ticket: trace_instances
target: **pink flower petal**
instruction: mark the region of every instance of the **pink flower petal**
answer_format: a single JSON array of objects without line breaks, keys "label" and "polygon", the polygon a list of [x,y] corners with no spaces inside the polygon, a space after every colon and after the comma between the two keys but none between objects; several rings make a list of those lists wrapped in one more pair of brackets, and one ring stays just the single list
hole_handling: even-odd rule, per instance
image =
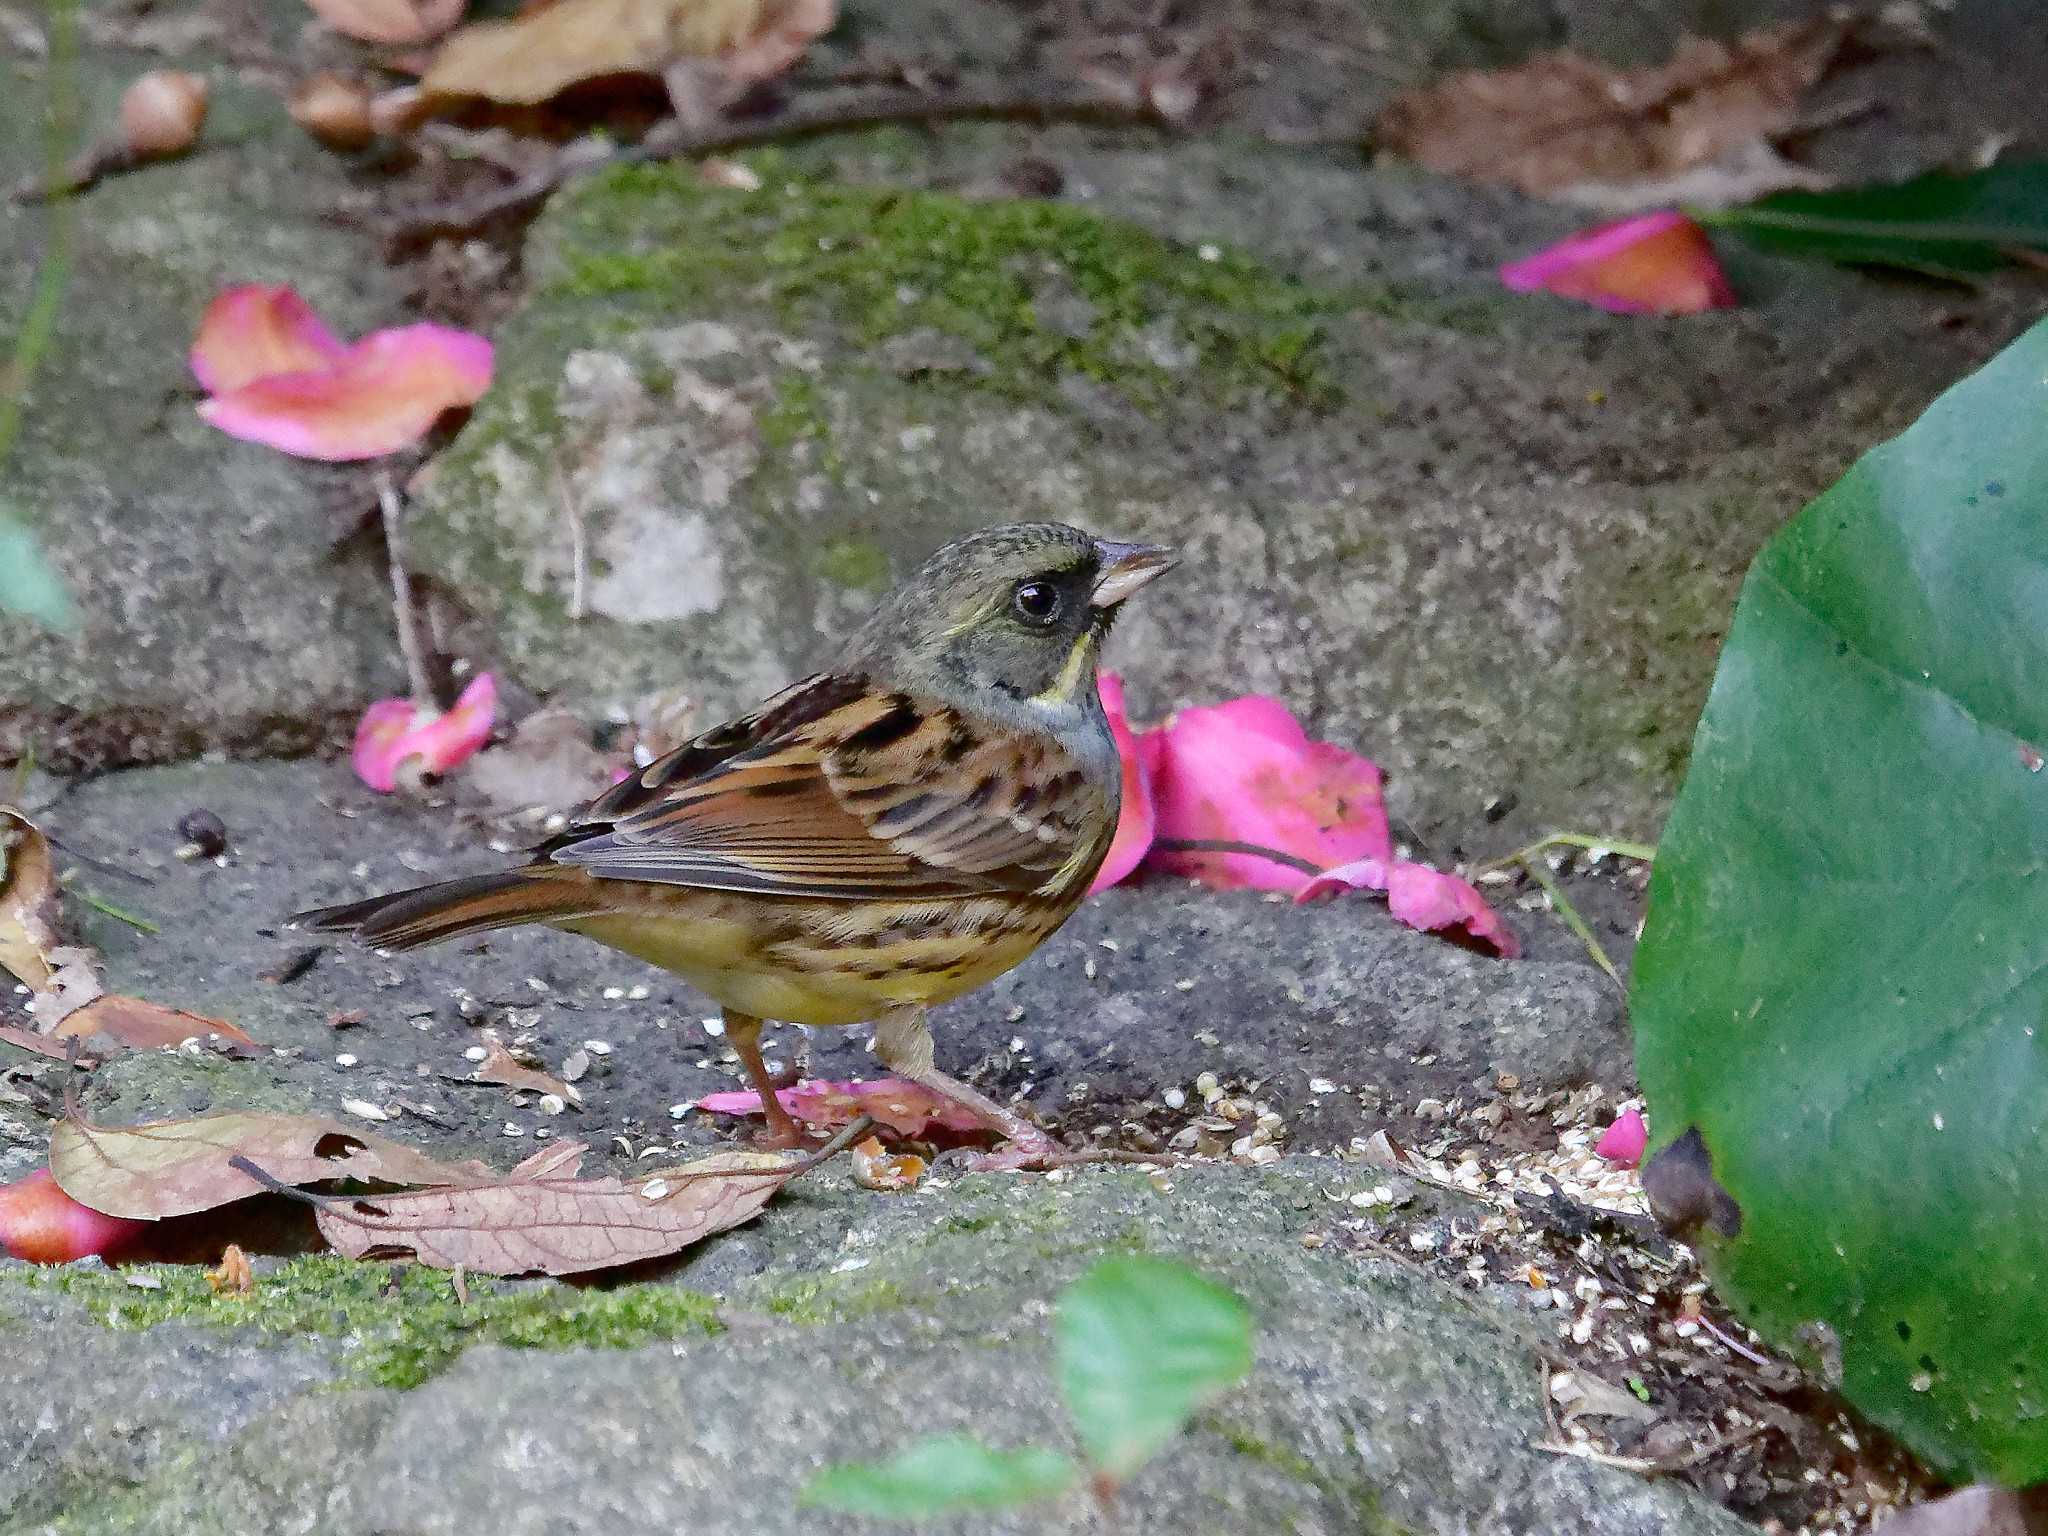
[{"label": "pink flower petal", "polygon": [[1667,210],[1627,219],[1580,233],[1527,258],[1504,265],[1498,275],[1505,286],[1516,292],[1542,291],[1587,302],[1612,312],[1630,314],[1686,314],[1733,306],[1738,302],[1704,231],[1685,215]]},{"label": "pink flower petal", "polygon": [[351,759],[355,773],[370,787],[384,794],[396,790],[396,769],[401,757],[397,746],[414,727],[418,710],[411,700],[390,698],[376,701],[366,710],[357,727]]},{"label": "pink flower petal", "polygon": [[1621,1113],[1603,1133],[1595,1147],[1596,1156],[1625,1167],[1635,1167],[1640,1163],[1647,1146],[1648,1132],[1645,1120],[1639,1111],[1630,1109]]},{"label": "pink flower petal", "polygon": [[192,371],[209,394],[221,394],[274,375],[326,369],[349,349],[329,331],[303,299],[289,287],[250,284],[231,288],[216,297],[205,312],[189,355]]},{"label": "pink flower petal", "polygon": [[[372,703],[358,724],[351,762],[362,781],[382,793],[393,793],[405,771],[440,777],[467,759],[489,738],[495,719],[496,697],[493,675],[483,672],[471,681],[450,711],[437,715],[421,710],[409,700],[387,699]],[[406,768],[415,761],[417,769]]]},{"label": "pink flower petal", "polygon": [[1425,932],[1461,927],[1470,939],[1488,945],[1501,958],[1514,958],[1520,954],[1518,941],[1497,912],[1489,906],[1477,890],[1459,877],[1416,863],[1397,861],[1390,870],[1387,890],[1390,913],[1400,921]]},{"label": "pink flower petal", "polygon": [[[1371,761],[1331,744],[1310,741],[1299,721],[1277,699],[1249,695],[1221,705],[1183,710],[1167,725],[1142,739],[1158,741],[1153,785],[1158,838],[1239,841],[1290,853],[1322,868],[1366,858],[1391,859],[1391,840],[1383,805],[1379,770]],[[1155,867],[1196,877],[1211,886],[1296,891],[1310,878],[1289,865],[1253,855],[1155,851],[1150,858]]]},{"label": "pink flower petal", "polygon": [[131,1244],[150,1223],[109,1216],[76,1202],[58,1187],[47,1168],[12,1184],[0,1186],[0,1251],[19,1259],[40,1264],[61,1264],[92,1256],[109,1257]]},{"label": "pink flower petal", "polygon": [[418,325],[372,333],[321,368],[265,376],[230,389],[199,405],[201,418],[232,436],[305,458],[339,462],[383,456],[418,441],[448,409],[472,405],[490,385],[493,361],[492,343],[471,333],[433,325]]},{"label": "pink flower petal", "polygon": [[[933,1124],[958,1133],[983,1129],[981,1122],[966,1110],[916,1084],[892,1078],[854,1081],[814,1080],[778,1090],[777,1099],[795,1120],[811,1125],[828,1126],[844,1125],[863,1112],[902,1135],[916,1135]],[[754,1115],[762,1112],[761,1097],[753,1091],[739,1090],[706,1095],[697,1101],[698,1110],[727,1115]]]},{"label": "pink flower petal", "polygon": [[1121,677],[1111,671],[1099,675],[1099,689],[1122,766],[1121,810],[1112,845],[1091,887],[1091,894],[1109,888],[1126,878],[1141,862],[1152,845],[1156,821],[1153,791],[1153,766],[1161,747],[1161,739],[1153,732],[1140,739],[1132,731],[1127,721]]},{"label": "pink flower petal", "polygon": [[1327,870],[1309,880],[1295,893],[1295,904],[1358,889],[1387,892],[1390,914],[1408,925],[1427,932],[1460,927],[1473,940],[1487,944],[1504,959],[1519,955],[1518,940],[1475,888],[1463,880],[1421,864],[1400,860],[1389,862],[1367,858]]}]

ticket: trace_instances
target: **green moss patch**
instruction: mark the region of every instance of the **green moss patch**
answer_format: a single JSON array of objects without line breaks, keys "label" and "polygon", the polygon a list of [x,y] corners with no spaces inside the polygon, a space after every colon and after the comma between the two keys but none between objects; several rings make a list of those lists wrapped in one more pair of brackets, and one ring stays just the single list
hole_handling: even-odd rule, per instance
[{"label": "green moss patch", "polygon": [[[555,1351],[574,1348],[628,1349],[656,1341],[720,1332],[712,1297],[655,1283],[604,1290],[470,1279],[467,1304],[457,1299],[451,1275],[415,1266],[385,1266],[320,1255],[293,1259],[260,1278],[248,1295],[217,1294],[196,1266],[142,1265],[116,1271],[63,1269],[28,1272],[21,1277],[28,1285],[51,1288],[81,1303],[94,1319],[111,1328],[138,1329],[170,1323],[253,1330],[264,1335],[329,1338],[341,1340],[348,1383],[410,1389],[437,1374],[474,1343]],[[161,1288],[140,1289],[131,1282],[137,1277],[155,1280]]]},{"label": "green moss patch", "polygon": [[1074,207],[1030,200],[973,201],[939,193],[839,185],[806,176],[780,155],[764,154],[752,162],[765,184],[754,193],[706,187],[689,166],[631,166],[596,177],[560,199],[543,235],[542,293],[577,298],[657,300],[668,312],[724,315],[741,306],[763,308],[783,321],[826,322],[863,348],[927,327],[962,340],[991,365],[985,374],[948,373],[942,387],[983,387],[1036,401],[1064,377],[1079,375],[1109,385],[1140,404],[1162,403],[1195,386],[1222,403],[1262,394],[1328,405],[1339,397],[1322,357],[1325,321],[1360,304],[1359,297],[1295,282],[1242,255],[1210,246],[1192,248]]}]

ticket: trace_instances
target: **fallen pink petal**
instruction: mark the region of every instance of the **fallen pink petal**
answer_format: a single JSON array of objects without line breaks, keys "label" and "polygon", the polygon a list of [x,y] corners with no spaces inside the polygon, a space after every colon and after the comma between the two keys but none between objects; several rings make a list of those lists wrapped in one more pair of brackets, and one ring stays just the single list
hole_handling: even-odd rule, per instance
[{"label": "fallen pink petal", "polygon": [[1646,1121],[1639,1110],[1629,1109],[1622,1112],[1605,1130],[1595,1146],[1596,1156],[1621,1166],[1632,1168],[1639,1164],[1647,1147],[1648,1133]]},{"label": "fallen pink petal", "polygon": [[1117,828],[1110,849],[1091,887],[1091,895],[1115,885],[1132,873],[1149,852],[1155,835],[1156,815],[1153,793],[1153,765],[1159,755],[1160,739],[1155,732],[1138,738],[1128,724],[1121,676],[1106,671],[1099,676],[1099,690],[1119,755],[1122,771],[1121,806]]},{"label": "fallen pink petal", "polygon": [[339,342],[293,290],[252,285],[228,290],[210,305],[191,353],[192,370],[212,396],[198,407],[201,417],[229,435],[305,458],[339,462],[380,457],[418,442],[448,410],[472,406],[489,387],[494,367],[491,342],[470,332],[427,324],[377,331],[350,346]]},{"label": "fallen pink petal", "polygon": [[205,313],[189,355],[190,366],[201,385],[212,395],[227,393],[264,378],[285,374],[319,371],[331,365],[349,349],[333,335],[301,296],[287,286],[250,284],[230,288],[214,299]]},{"label": "fallen pink petal", "polygon": [[1544,292],[1589,303],[1613,313],[1679,315],[1735,306],[1737,299],[1702,228],[1683,214],[1667,210],[1626,219],[1577,234],[1529,257],[1501,266],[1499,276],[1504,285],[1515,292]]},{"label": "fallen pink petal", "polygon": [[[814,1080],[777,1090],[777,1099],[794,1120],[816,1126],[844,1125],[863,1112],[901,1135],[915,1135],[933,1124],[954,1132],[975,1132],[983,1127],[970,1113],[916,1084],[893,1078],[870,1080]],[[700,1111],[729,1115],[754,1115],[762,1112],[762,1098],[752,1090],[737,1090],[706,1095],[695,1102]]]},{"label": "fallen pink petal", "polygon": [[1487,946],[1504,959],[1519,955],[1519,944],[1511,930],[1474,887],[1460,878],[1411,861],[1366,858],[1325,871],[1309,880],[1295,894],[1296,904],[1359,889],[1386,893],[1390,913],[1399,921],[1425,932],[1461,928],[1469,939]]},{"label": "fallen pink petal", "polygon": [[[1300,722],[1276,699],[1254,694],[1219,705],[1186,709],[1140,741],[1156,743],[1152,770],[1157,839],[1239,842],[1276,850],[1322,869],[1366,858],[1391,859],[1392,851],[1378,768],[1371,761],[1331,744],[1310,740]],[[1176,851],[1155,847],[1150,866],[1193,877],[1213,887],[1298,891],[1309,877],[1291,864],[1252,854]]]},{"label": "fallen pink petal", "polygon": [[110,1257],[129,1247],[150,1223],[109,1216],[75,1201],[58,1186],[46,1168],[12,1184],[0,1185],[0,1252],[25,1261],[42,1264],[63,1264],[89,1257]]},{"label": "fallen pink petal", "polygon": [[384,699],[371,704],[358,724],[351,760],[358,777],[372,788],[387,794],[427,776],[441,777],[472,756],[489,738],[497,714],[494,676],[484,672],[471,681],[450,711],[435,713],[407,699]]}]

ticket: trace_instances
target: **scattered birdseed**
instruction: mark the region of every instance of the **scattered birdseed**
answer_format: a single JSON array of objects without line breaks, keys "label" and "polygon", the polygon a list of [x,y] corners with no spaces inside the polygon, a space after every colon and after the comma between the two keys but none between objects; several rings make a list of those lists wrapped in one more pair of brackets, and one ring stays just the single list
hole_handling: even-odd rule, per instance
[{"label": "scattered birdseed", "polygon": [[337,1067],[346,1068],[351,1068],[358,1065],[359,1058],[352,1053],[340,1053],[334,1059],[334,1063]]},{"label": "scattered birdseed", "polygon": [[601,1057],[611,1055],[613,1047],[609,1042],[599,1039],[591,1039],[582,1042],[582,1049],[586,1051],[593,1056]]},{"label": "scattered birdseed", "polygon": [[1337,1091],[1337,1084],[1327,1078],[1317,1077],[1311,1079],[1308,1085],[1310,1092],[1314,1095],[1326,1095]]},{"label": "scattered birdseed", "polygon": [[1091,956],[1084,959],[1084,977],[1091,981],[1097,979],[1098,971],[1095,959]]},{"label": "scattered birdseed", "polygon": [[635,984],[627,989],[626,996],[628,1000],[639,1001],[647,999],[651,994],[648,986],[644,984]]},{"label": "scattered birdseed", "polygon": [[480,1063],[487,1059],[490,1053],[485,1046],[471,1046],[464,1051],[464,1059]]},{"label": "scattered birdseed", "polygon": [[563,1060],[560,1076],[564,1081],[572,1084],[578,1082],[588,1075],[591,1067],[590,1054],[585,1050],[578,1049]]},{"label": "scattered birdseed", "polygon": [[1192,979],[1179,979],[1174,982],[1175,989],[1182,992],[1192,991],[1196,984]]},{"label": "scattered birdseed", "polygon": [[679,1121],[685,1118],[695,1107],[694,1101],[683,1101],[669,1106],[667,1112],[670,1119]]},{"label": "scattered birdseed", "polygon": [[643,1186],[641,1192],[644,1198],[651,1202],[665,1198],[669,1192],[669,1186],[665,1180],[656,1179],[650,1181]]},{"label": "scattered birdseed", "polygon": [[565,1099],[560,1095],[550,1093],[542,1095],[538,1101],[538,1107],[541,1112],[552,1117],[561,1115],[567,1107]]},{"label": "scattered birdseed", "polygon": [[719,1037],[723,1035],[725,1030],[725,1024],[723,1018],[713,1018],[707,1017],[701,1021],[704,1032],[708,1035],[714,1037]]},{"label": "scattered birdseed", "polygon": [[624,987],[614,986],[608,986],[602,989],[601,995],[604,1000],[611,1001],[622,1000],[626,996]]},{"label": "scattered birdseed", "polygon": [[390,1121],[394,1117],[382,1107],[364,1100],[351,1098],[343,1100],[341,1106],[345,1112],[356,1117],[375,1122]]},{"label": "scattered birdseed", "polygon": [[1166,1108],[1178,1110],[1186,1104],[1186,1093],[1181,1089],[1176,1087],[1165,1090],[1161,1097]]},{"label": "scattered birdseed", "polygon": [[502,1133],[505,1137],[512,1138],[522,1137],[526,1134],[525,1129],[514,1122],[508,1121],[502,1125]]},{"label": "scattered birdseed", "polygon": [[1104,938],[1097,941],[1099,947],[1112,953],[1119,953],[1119,944],[1114,938]]}]

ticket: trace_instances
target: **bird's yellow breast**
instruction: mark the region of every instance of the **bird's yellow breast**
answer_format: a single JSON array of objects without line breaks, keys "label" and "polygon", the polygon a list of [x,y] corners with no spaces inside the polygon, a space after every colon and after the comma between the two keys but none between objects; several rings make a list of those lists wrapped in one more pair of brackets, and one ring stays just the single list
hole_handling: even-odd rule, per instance
[{"label": "bird's yellow breast", "polygon": [[941,901],[782,901],[681,890],[660,893],[657,910],[625,911],[568,920],[559,925],[677,974],[727,1008],[769,1019],[816,1026],[846,1025],[867,1021],[905,1005],[935,1005],[961,995],[1008,971],[1035,950],[1071,909],[1004,897]]}]

